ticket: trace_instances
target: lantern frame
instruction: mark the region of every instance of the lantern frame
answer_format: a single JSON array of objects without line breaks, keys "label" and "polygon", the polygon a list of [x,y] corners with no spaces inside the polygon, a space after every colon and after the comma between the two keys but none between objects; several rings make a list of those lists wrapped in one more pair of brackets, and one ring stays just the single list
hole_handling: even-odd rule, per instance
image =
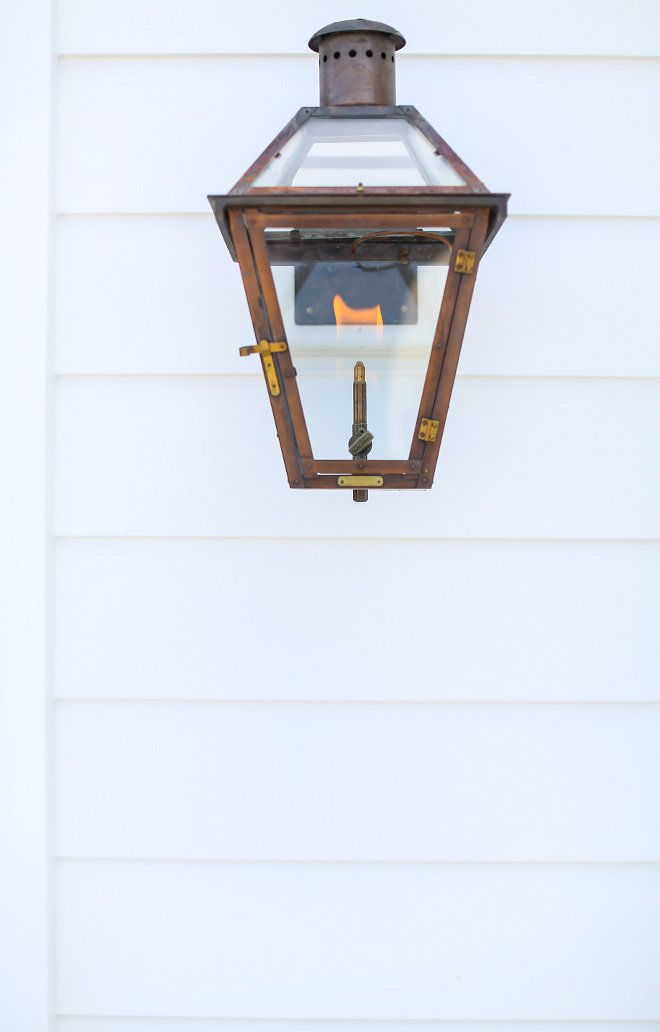
[{"label": "lantern frame", "polygon": [[[289,483],[293,489],[344,489],[357,487],[428,490],[432,485],[480,259],[505,220],[508,194],[492,194],[413,106],[344,105],[336,107],[304,107],[286,125],[227,195],[210,195],[209,201],[232,258],[239,263],[257,345],[241,349],[241,353],[259,353]],[[359,457],[323,460],[314,458],[271,268],[265,230],[283,228],[298,230],[323,229],[406,232],[412,236],[420,222],[426,227],[443,227],[450,254],[448,270],[408,458],[394,460]],[[333,187],[253,186],[260,174],[309,118],[404,118],[422,133],[467,185],[463,186],[375,186]],[[295,263],[298,241],[287,245],[291,261]]]}]

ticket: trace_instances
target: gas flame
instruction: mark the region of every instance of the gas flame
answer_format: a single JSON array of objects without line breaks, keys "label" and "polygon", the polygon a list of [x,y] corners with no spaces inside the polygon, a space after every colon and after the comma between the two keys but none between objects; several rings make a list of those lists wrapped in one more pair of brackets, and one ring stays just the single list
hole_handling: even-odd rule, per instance
[{"label": "gas flame", "polygon": [[337,327],[338,340],[340,333],[340,326],[369,325],[377,327],[377,339],[381,341],[383,330],[383,319],[380,305],[369,308],[353,308],[347,304],[340,295],[336,294],[333,300],[333,306]]}]

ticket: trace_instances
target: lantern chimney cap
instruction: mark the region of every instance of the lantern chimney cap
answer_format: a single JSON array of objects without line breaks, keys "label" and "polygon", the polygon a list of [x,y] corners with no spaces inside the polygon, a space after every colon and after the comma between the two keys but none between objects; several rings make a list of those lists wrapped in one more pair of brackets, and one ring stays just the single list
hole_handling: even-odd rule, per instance
[{"label": "lantern chimney cap", "polygon": [[394,49],[398,50],[405,46],[406,40],[397,30],[386,24],[365,19],[352,19],[329,24],[316,32],[309,41],[308,46],[313,52],[319,52],[320,42],[325,38],[334,35],[353,32],[360,33],[378,33],[390,37],[394,45]]}]

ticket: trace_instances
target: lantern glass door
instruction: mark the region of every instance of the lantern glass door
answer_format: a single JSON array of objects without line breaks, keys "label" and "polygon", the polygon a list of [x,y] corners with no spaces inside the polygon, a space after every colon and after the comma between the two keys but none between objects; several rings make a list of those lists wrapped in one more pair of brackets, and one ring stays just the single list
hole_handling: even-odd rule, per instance
[{"label": "lantern glass door", "polygon": [[350,186],[396,186],[421,187],[426,185],[464,187],[465,181],[437,150],[433,143],[404,117],[385,117],[373,118],[313,116],[307,120],[271,159],[251,188],[255,190],[284,186],[298,188]]},{"label": "lantern glass door", "polygon": [[356,363],[363,363],[367,388],[367,425],[374,437],[370,459],[406,459],[409,455],[430,355],[446,283],[452,231],[411,223],[409,229],[389,228],[385,217],[380,225],[362,229],[338,225],[328,228],[288,228],[266,231],[266,243],[272,255],[272,272],[286,337],[291,354],[313,453],[317,459],[351,458],[347,449],[353,423],[352,392]]}]

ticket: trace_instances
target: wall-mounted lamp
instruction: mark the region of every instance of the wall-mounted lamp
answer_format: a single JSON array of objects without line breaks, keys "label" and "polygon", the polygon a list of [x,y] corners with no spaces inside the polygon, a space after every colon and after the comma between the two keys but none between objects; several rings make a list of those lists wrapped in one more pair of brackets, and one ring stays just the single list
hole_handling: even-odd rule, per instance
[{"label": "wall-mounted lamp", "polygon": [[368,489],[426,489],[431,488],[480,258],[506,217],[507,194],[491,194],[414,107],[395,105],[395,54],[406,40],[391,26],[360,19],[330,24],[312,36],[308,46],[319,53],[321,107],[303,107],[226,196],[208,198],[231,255],[239,263],[257,343],[240,349],[241,355],[259,354],[291,488],[352,489],[355,501],[367,501]]}]

